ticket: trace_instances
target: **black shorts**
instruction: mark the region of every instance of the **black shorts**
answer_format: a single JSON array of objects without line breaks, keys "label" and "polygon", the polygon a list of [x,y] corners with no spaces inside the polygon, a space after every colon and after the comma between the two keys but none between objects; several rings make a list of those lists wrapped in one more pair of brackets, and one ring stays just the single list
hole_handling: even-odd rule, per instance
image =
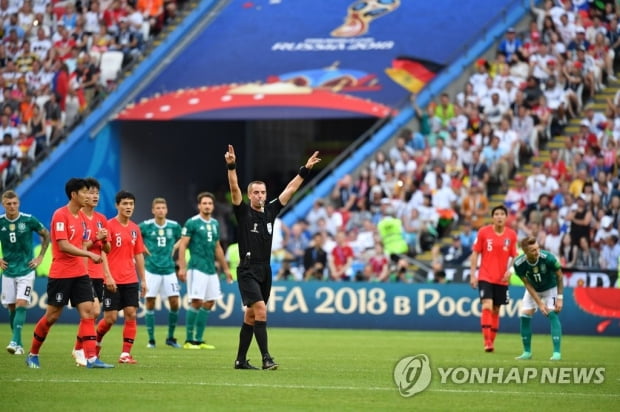
[{"label": "black shorts", "polygon": [[129,284],[117,285],[117,289],[116,292],[111,292],[107,289],[103,289],[103,298],[102,302],[104,311],[118,311],[130,306],[139,307],[139,286],[138,282],[133,284]]},{"label": "black shorts", "polygon": [[479,281],[478,285],[480,298],[481,300],[486,299],[493,299],[493,305],[496,306],[505,305],[509,303],[509,294],[507,285],[503,285],[495,284],[485,281]]},{"label": "black shorts", "polygon": [[81,303],[86,302],[93,302],[94,300],[93,290],[90,278],[87,274],[83,276],[70,278],[49,278],[47,286],[47,303],[52,306],[61,307],[66,306],[70,300],[72,306],[75,308]]},{"label": "black shorts", "polygon": [[103,299],[104,279],[92,279],[91,277],[91,281],[94,295],[95,299],[96,297],[101,303]]},{"label": "black shorts", "polygon": [[267,303],[270,295],[272,280],[271,266],[268,264],[248,264],[250,265],[241,264],[237,269],[237,277],[238,285],[243,304],[249,308],[254,303],[260,301]]}]

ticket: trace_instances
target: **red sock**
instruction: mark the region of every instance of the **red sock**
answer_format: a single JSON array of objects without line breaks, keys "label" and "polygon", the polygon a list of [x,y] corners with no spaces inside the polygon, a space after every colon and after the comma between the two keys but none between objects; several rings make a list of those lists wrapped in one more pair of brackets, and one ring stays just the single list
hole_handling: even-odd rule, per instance
[{"label": "red sock", "polygon": [[83,346],[85,353],[85,357],[88,359],[95,357],[96,355],[95,349],[96,345],[96,340],[95,323],[94,319],[81,319],[79,324],[78,333],[78,340],[81,340],[81,346]]},{"label": "red sock", "polygon": [[130,353],[132,347],[134,342],[137,331],[137,320],[126,320],[124,325],[123,334],[123,347],[122,352]]},{"label": "red sock", "polygon": [[49,324],[45,316],[43,316],[37,323],[34,330],[32,342],[30,352],[34,355],[38,354],[41,346],[46,338],[47,334],[48,334],[52,324]]},{"label": "red sock", "polygon": [[96,340],[99,344],[101,342],[105,334],[111,329],[112,325],[113,324],[109,324],[103,319],[101,319],[98,324],[96,330]]},{"label": "red sock", "polygon": [[79,350],[83,349],[82,339],[80,335],[79,326],[78,329],[78,334],[76,337],[75,345],[74,346],[74,350]]},{"label": "red sock", "polygon": [[499,321],[500,321],[499,317],[499,313],[491,312],[491,319],[490,336],[491,342],[494,342],[496,336],[499,328]]},{"label": "red sock", "polygon": [[481,315],[481,327],[484,340],[485,344],[491,341],[491,333],[492,315],[492,311],[489,309],[483,309]]}]

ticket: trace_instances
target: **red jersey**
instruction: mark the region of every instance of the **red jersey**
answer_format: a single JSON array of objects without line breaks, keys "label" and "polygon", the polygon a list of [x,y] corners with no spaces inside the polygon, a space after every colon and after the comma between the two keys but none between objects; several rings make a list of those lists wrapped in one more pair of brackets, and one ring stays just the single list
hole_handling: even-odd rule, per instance
[{"label": "red jersey", "polygon": [[[84,216],[86,228],[85,240],[89,240],[93,242],[92,246],[88,250],[100,256],[102,252],[103,243],[96,238],[98,229],[107,228],[107,218],[101,213],[94,211],[92,217],[88,217],[85,213]],[[89,276],[93,279],[104,279],[104,269],[102,264],[96,264],[89,259],[87,266]],[[108,236],[108,242],[109,240],[109,234]]]},{"label": "red jersey", "polygon": [[83,276],[87,274],[86,259],[85,257],[71,255],[60,250],[58,243],[59,240],[66,240],[77,248],[82,249],[84,237],[86,229],[85,221],[85,217],[80,210],[77,215],[73,215],[66,205],[56,210],[53,215],[50,227],[50,235],[52,246],[52,255],[53,257],[49,273],[49,278],[71,278]]},{"label": "red jersey", "polygon": [[476,240],[473,245],[472,250],[478,253],[481,257],[478,278],[479,281],[486,281],[494,284],[507,285],[508,283],[502,280],[508,268],[508,258],[517,256],[517,235],[515,231],[508,227],[504,227],[504,232],[500,235],[495,232],[493,225],[488,225],[481,228],[478,232]]},{"label": "red jersey", "polygon": [[135,265],[134,256],[146,251],[140,230],[137,224],[131,221],[125,226],[120,223],[116,218],[108,219],[108,230],[111,241],[111,249],[108,255],[108,262],[111,274],[114,280],[118,284],[129,284],[138,283],[138,279]]}]

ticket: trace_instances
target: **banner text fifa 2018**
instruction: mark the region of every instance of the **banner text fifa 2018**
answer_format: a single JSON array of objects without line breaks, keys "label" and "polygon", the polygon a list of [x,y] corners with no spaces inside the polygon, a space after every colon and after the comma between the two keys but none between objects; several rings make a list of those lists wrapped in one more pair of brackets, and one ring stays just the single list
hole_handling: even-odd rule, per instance
[{"label": "banner text fifa 2018", "polygon": [[[477,291],[464,283],[442,284],[392,284],[333,282],[274,282],[268,305],[270,325],[276,327],[341,328],[374,329],[465,331],[479,331],[480,304]],[[620,288],[591,288],[579,287],[564,289],[564,305],[561,315],[564,333],[620,336]],[[243,307],[236,284],[222,283],[223,297],[217,301],[210,318],[210,325],[229,326],[241,325],[243,317]],[[524,291],[523,287],[510,286],[510,303],[501,308],[502,331],[519,332],[519,310]],[[47,278],[37,278],[33,294],[33,300],[27,315],[27,322],[33,323],[45,312]],[[533,318],[533,329],[535,333],[548,333],[549,323],[543,315]],[[161,302],[158,297],[156,305],[156,322],[163,325],[167,322],[166,302]],[[59,322],[78,322],[78,316],[74,309],[66,308]],[[183,309],[187,309],[189,304],[184,285],[181,292]],[[0,310],[0,322],[8,322],[8,310]],[[185,310],[180,310],[179,325],[184,325]],[[141,319],[146,312],[142,301],[138,314]]]}]

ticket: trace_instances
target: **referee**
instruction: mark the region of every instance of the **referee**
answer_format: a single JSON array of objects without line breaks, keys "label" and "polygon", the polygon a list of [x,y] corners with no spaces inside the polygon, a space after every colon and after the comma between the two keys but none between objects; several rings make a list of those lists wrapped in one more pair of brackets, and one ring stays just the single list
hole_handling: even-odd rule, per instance
[{"label": "referee", "polygon": [[247,191],[249,205],[242,202],[242,195],[236,171],[236,158],[233,146],[229,145],[225,157],[234,213],[238,223],[238,233],[239,253],[241,262],[237,270],[237,279],[242,300],[247,309],[244,315],[244,321],[240,332],[238,352],[234,367],[236,369],[258,369],[248,362],[246,356],[254,334],[262,356],[262,369],[273,370],[278,367],[269,353],[268,348],[266,303],[269,299],[272,281],[270,260],[274,221],[281,210],[289,201],[310,173],[310,169],[321,160],[318,156],[318,151],[313,153],[304,166],[299,169],[299,173],[289,183],[279,196],[266,204],[267,192],[265,182],[253,181],[249,183]]}]

